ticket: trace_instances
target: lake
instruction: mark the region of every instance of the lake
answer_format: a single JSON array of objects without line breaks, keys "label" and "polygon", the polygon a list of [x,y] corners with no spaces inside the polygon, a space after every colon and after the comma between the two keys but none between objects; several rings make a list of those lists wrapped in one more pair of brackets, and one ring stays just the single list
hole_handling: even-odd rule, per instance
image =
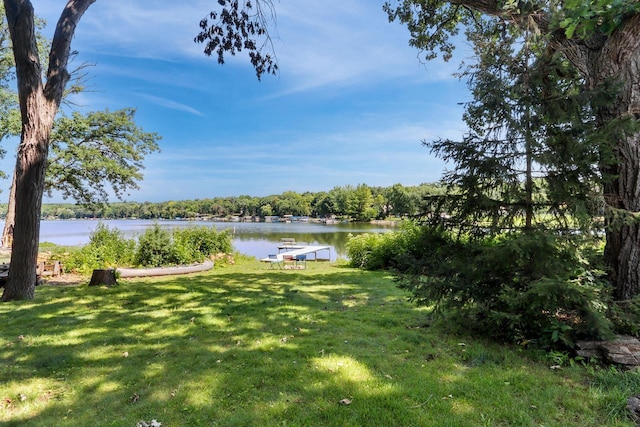
[{"label": "lake", "polygon": [[[214,227],[219,230],[232,229],[234,251],[260,259],[277,252],[277,246],[282,238],[294,238],[296,242],[311,245],[324,245],[331,246],[329,258],[333,261],[339,258],[346,258],[345,246],[349,234],[378,233],[393,230],[393,226],[387,227],[365,223],[324,224],[300,222],[276,223],[187,221],[121,220],[46,220],[41,222],[40,241],[69,246],[80,246],[88,243],[91,234],[100,222],[112,229],[119,229],[128,239],[140,234],[147,228],[156,223],[165,228],[185,227],[191,225]],[[327,257],[326,251],[321,251],[318,256],[322,258]]]}]

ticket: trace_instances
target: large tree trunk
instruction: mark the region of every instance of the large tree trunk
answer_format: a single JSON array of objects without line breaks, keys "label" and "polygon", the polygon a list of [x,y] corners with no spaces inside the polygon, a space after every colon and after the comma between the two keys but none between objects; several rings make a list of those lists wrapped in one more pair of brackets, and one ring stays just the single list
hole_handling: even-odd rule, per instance
[{"label": "large tree trunk", "polygon": [[[638,134],[617,141],[616,152],[619,162],[613,167],[608,168],[606,172],[617,177],[611,182],[604,183],[604,197],[607,211],[605,261],[609,269],[609,277],[614,287],[614,298],[620,301],[630,299],[640,294],[640,225],[639,220],[640,204],[640,136]],[[625,96],[616,105],[630,112],[634,110],[640,111],[640,93],[632,93],[638,91],[637,86],[635,90],[625,89]],[[633,86],[630,82],[626,86]]]},{"label": "large tree trunk", "polygon": [[[609,270],[609,276],[614,288],[614,299],[619,300],[627,300],[640,294],[640,134],[621,136],[615,143],[614,151],[617,158],[617,164],[605,168],[605,172],[613,175],[616,179],[604,185],[604,198],[608,209],[606,237],[605,260]],[[587,63],[588,79],[592,87],[598,85],[610,77],[622,84],[618,99],[611,105],[601,109],[597,112],[599,120],[603,123],[608,123],[612,120],[627,117],[640,118],[640,14],[630,19],[606,41],[596,54],[591,54]]]},{"label": "large tree trunk", "polygon": [[76,26],[84,12],[96,0],[69,0],[63,10],[55,31],[50,52],[46,87],[42,81],[42,70],[39,58],[34,27],[34,11],[30,0],[4,0],[5,10],[10,31],[15,59],[19,99],[22,121],[22,132],[16,163],[15,204],[15,222],[11,266],[8,279],[2,297],[3,301],[33,298],[35,291],[37,258],[39,239],[40,216],[50,135],[54,117],[59,107],[64,89],[69,79],[69,74],[66,69],[70,52],[70,45]]},{"label": "large tree trunk", "polygon": [[12,247],[12,261],[7,283],[2,300],[29,299],[34,297],[36,278],[36,270],[39,239],[41,205],[44,189],[44,180],[48,150],[49,136],[57,106],[49,104],[41,94],[36,93],[30,101],[31,121],[24,127],[16,164],[15,214],[14,239]]}]

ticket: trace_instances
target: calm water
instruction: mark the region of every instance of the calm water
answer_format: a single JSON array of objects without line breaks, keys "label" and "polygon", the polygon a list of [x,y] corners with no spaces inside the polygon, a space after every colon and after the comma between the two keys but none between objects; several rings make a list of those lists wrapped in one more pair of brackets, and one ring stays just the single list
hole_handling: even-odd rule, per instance
[{"label": "calm water", "polygon": [[[282,238],[294,238],[299,243],[314,245],[327,245],[332,247],[329,255],[330,259],[345,258],[345,245],[349,234],[357,234],[377,232],[383,232],[393,229],[369,224],[334,224],[328,225],[298,222],[292,223],[242,223],[191,221],[157,221],[161,226],[168,228],[183,227],[191,225],[203,225],[217,228],[218,230],[231,229],[233,233],[233,241],[234,249],[241,253],[258,258],[264,258],[273,253],[277,253],[277,246]],[[79,246],[88,243],[90,235],[100,222],[95,220],[62,220],[60,221],[42,221],[40,241],[70,246]],[[156,221],[146,220],[105,220],[101,222],[111,229],[119,229],[126,237],[130,238],[140,234],[148,227],[153,225]],[[321,251],[318,256],[325,259],[328,255],[327,251]]]}]

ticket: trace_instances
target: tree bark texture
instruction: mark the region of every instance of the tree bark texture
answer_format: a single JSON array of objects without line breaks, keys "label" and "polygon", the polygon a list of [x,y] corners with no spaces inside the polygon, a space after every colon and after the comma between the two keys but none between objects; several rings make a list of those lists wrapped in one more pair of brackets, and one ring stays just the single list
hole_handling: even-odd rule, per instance
[{"label": "tree bark texture", "polygon": [[55,115],[58,110],[64,89],[69,79],[69,74],[66,68],[69,59],[70,45],[76,26],[82,15],[95,0],[69,0],[66,5],[57,24],[49,57],[49,66],[46,86],[42,80],[42,70],[37,47],[34,25],[34,10],[30,0],[4,0],[5,7],[15,58],[19,101],[22,120],[22,132],[16,162],[15,179],[15,221],[13,238],[11,267],[7,283],[2,296],[3,301],[33,298],[35,292],[37,257],[39,241],[40,217],[49,144],[49,139]]},{"label": "tree bark texture", "polygon": [[15,196],[16,174],[15,169],[12,175],[12,183],[10,189],[7,212],[4,225],[1,243],[2,248],[11,248],[13,241],[13,234],[15,222]]},{"label": "tree bark texture", "polygon": [[88,286],[99,286],[103,285],[108,286],[113,286],[117,284],[116,279],[115,269],[97,269],[93,270],[91,279]]},{"label": "tree bark texture", "polygon": [[[619,211],[633,220],[627,221],[622,225],[612,222],[606,231],[605,260],[609,268],[609,277],[614,286],[614,296],[616,300],[627,300],[640,294],[640,225],[638,216],[640,212],[640,134],[620,138],[615,143],[616,165],[604,171],[615,176],[614,180],[604,185],[604,198],[607,205],[614,212]],[[588,80],[591,86],[597,86],[610,77],[622,85],[618,99],[613,103],[597,112],[599,121],[603,124],[618,118],[629,117],[640,119],[640,14],[628,19],[623,26],[608,38],[599,50],[583,57],[588,58],[585,68],[589,71]]]}]

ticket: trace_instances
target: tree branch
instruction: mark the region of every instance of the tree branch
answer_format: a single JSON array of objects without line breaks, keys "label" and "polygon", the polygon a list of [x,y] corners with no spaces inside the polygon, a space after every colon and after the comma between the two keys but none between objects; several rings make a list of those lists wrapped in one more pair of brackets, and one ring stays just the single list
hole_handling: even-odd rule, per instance
[{"label": "tree branch", "polygon": [[61,102],[65,87],[70,78],[70,74],[67,70],[67,66],[70,54],[70,50],[71,42],[77,25],[84,12],[97,0],[69,0],[63,10],[56,26],[49,57],[49,67],[47,73],[47,83],[45,89],[45,96],[49,101],[53,101],[57,106]]}]

